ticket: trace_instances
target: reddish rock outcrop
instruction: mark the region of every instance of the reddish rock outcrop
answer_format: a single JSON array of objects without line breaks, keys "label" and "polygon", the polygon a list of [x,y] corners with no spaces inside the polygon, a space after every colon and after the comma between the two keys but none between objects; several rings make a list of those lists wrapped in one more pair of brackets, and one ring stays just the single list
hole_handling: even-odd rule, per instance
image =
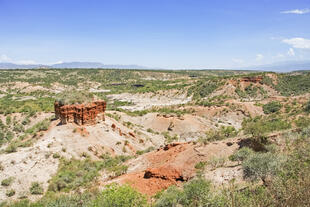
[{"label": "reddish rock outcrop", "polygon": [[262,83],[263,77],[261,76],[254,76],[252,77],[245,77],[241,78],[241,81],[244,82],[258,83]]},{"label": "reddish rock outcrop", "polygon": [[86,104],[82,104],[64,105],[56,101],[54,104],[55,111],[55,115],[56,119],[60,119],[61,123],[62,124],[71,123],[75,123],[79,125],[92,124],[94,124],[101,120],[104,120],[104,114],[106,107],[106,102],[101,100],[97,101],[95,101],[91,103]]}]

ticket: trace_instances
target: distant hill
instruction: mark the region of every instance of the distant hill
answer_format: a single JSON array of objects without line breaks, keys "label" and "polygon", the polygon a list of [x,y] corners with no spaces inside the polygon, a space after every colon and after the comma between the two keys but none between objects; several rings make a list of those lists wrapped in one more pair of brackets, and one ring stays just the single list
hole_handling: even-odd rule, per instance
[{"label": "distant hill", "polygon": [[65,63],[61,63],[49,65],[36,64],[28,65],[23,64],[5,63],[0,63],[0,69],[29,69],[48,68],[104,68],[123,69],[148,69],[148,68],[144,66],[134,65],[106,65],[99,62],[63,62]]},{"label": "distant hill", "polygon": [[282,62],[278,62],[270,64],[264,65],[252,66],[243,68],[243,69],[250,70],[259,70],[268,71],[283,72],[287,72],[303,70],[310,70],[310,61],[284,61]]},{"label": "distant hill", "polygon": [[47,67],[49,67],[44,65],[38,64],[22,64],[6,63],[0,63],[0,69],[34,69]]}]

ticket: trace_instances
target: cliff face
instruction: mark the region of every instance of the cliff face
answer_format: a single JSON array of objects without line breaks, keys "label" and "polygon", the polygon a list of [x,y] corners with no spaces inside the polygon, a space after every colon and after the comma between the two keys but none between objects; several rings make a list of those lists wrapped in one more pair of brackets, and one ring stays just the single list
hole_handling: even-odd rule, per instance
[{"label": "cliff face", "polygon": [[94,124],[101,120],[104,120],[104,114],[106,107],[106,102],[104,101],[95,101],[91,103],[87,104],[79,104],[67,105],[63,105],[56,101],[54,104],[55,111],[55,115],[56,119],[60,119],[61,123],[62,124],[71,123],[75,123],[79,125],[92,124]]}]

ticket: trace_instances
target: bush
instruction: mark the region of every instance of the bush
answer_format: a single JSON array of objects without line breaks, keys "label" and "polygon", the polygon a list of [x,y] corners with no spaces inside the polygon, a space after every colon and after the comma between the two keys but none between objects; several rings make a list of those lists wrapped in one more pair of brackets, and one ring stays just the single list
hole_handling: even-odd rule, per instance
[{"label": "bush", "polygon": [[100,196],[94,201],[92,206],[95,207],[140,207],[147,206],[147,201],[145,197],[141,194],[129,186],[128,185],[124,185],[120,186],[120,185],[113,183],[115,184],[108,185],[102,192]]},{"label": "bush", "polygon": [[8,190],[6,192],[6,196],[11,197],[15,195],[15,190],[13,189]]},{"label": "bush", "polygon": [[14,179],[14,177],[9,177],[9,178],[2,180],[1,183],[2,186],[10,186]]},{"label": "bush", "polygon": [[265,114],[268,114],[277,112],[282,108],[282,104],[276,101],[273,101],[268,103],[264,105],[263,106],[263,110]]},{"label": "bush", "polygon": [[266,142],[266,133],[279,130],[283,130],[291,128],[291,123],[286,120],[282,120],[281,117],[275,117],[274,115],[267,117],[256,116],[258,117],[246,119],[242,122],[242,126],[245,134],[250,134],[256,143],[260,143],[261,144],[265,142]]},{"label": "bush", "polygon": [[209,182],[204,179],[196,179],[192,180],[188,183],[184,185],[184,189],[183,192],[184,192],[181,203],[182,204],[185,206],[206,206],[211,203],[209,202],[211,201],[210,190],[211,185],[210,182]]},{"label": "bush", "polygon": [[237,151],[232,155],[228,158],[232,161],[238,161],[238,163],[242,162],[243,161],[249,157],[250,155],[254,153],[255,152],[251,149],[247,147],[243,147]]},{"label": "bush", "polygon": [[305,107],[305,111],[309,113],[310,113],[310,100],[306,103]]},{"label": "bush", "polygon": [[284,160],[280,157],[274,154],[268,152],[266,153],[252,153],[248,158],[243,161],[242,165],[244,172],[244,176],[249,179],[252,180],[262,179],[264,181],[269,176],[275,175],[279,171]]},{"label": "bush", "polygon": [[93,95],[93,94],[86,91],[68,90],[65,91],[59,95],[58,96],[57,100],[60,104],[64,105],[71,104],[79,104],[88,103],[92,101],[94,96]]},{"label": "bush", "polygon": [[310,127],[310,118],[302,116],[298,118],[295,122],[297,127],[304,128],[308,127],[309,125]]},{"label": "bush", "polygon": [[167,190],[156,195],[157,199],[155,204],[154,207],[175,207],[180,203],[182,198],[183,192],[175,186],[170,186]]},{"label": "bush", "polygon": [[31,185],[30,189],[29,189],[31,194],[38,195],[39,195],[43,194],[44,190],[40,183],[36,182],[32,182]]},{"label": "bush", "polygon": [[16,143],[12,143],[10,144],[9,144],[5,150],[6,153],[12,153],[17,151],[18,145],[17,147]]},{"label": "bush", "polygon": [[57,174],[50,180],[49,191],[53,191],[55,192],[60,191],[64,191],[68,192],[68,191],[76,189],[82,186],[86,186],[92,181],[99,175],[99,171],[105,168],[112,172],[117,176],[127,171],[127,166],[121,165],[121,163],[125,161],[129,158],[121,156],[113,158],[107,155],[102,155],[101,157],[104,161],[92,161],[87,158],[84,160],[78,160],[74,159],[68,160],[64,159],[60,159],[60,163],[59,165]]},{"label": "bush", "polygon": [[91,192],[93,193],[86,192],[82,193],[70,194],[63,194],[61,195],[49,192],[42,198],[42,199],[36,202],[32,203],[27,199],[12,203],[13,204],[8,205],[8,207],[89,207],[92,202],[96,196],[97,192]]}]

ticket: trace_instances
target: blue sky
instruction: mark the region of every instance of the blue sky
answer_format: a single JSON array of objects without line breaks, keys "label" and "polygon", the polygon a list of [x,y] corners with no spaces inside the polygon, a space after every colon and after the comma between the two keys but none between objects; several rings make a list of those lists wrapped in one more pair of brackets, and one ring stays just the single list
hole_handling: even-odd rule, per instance
[{"label": "blue sky", "polygon": [[298,60],[310,60],[310,0],[304,0],[99,0],[0,0],[0,62],[29,63],[37,63],[50,64],[59,62],[80,61],[94,61],[106,64],[137,64],[150,67],[171,68],[232,68],[272,63],[281,61]]}]

